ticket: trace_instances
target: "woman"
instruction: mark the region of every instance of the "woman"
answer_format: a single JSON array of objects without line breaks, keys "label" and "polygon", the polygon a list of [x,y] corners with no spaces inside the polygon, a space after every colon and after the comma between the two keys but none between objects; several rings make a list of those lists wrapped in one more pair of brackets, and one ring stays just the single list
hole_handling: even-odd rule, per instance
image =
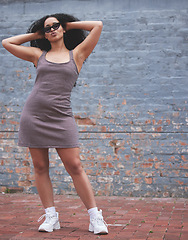
[{"label": "woman", "polygon": [[[71,91],[76,82],[80,71],[85,60],[89,56],[96,45],[99,39],[103,26],[101,21],[79,21],[70,15],[64,14],[54,14],[43,17],[30,26],[29,33],[8,38],[2,41],[2,45],[11,53],[17,57],[33,63],[37,69],[37,74],[34,87],[26,102],[21,116],[19,134],[19,145],[29,148],[34,167],[36,186],[41,200],[45,210],[45,214],[38,220],[41,220],[45,215],[45,220],[39,227],[39,231],[51,232],[56,229],[60,229],[58,214],[55,209],[54,202],[52,185],[49,176],[49,157],[48,151],[51,147],[55,148],[65,167],[72,178],[77,192],[87,209],[90,216],[89,230],[95,234],[108,234],[107,226],[102,217],[102,210],[98,211],[91,186],[87,176],[81,165],[79,154],[78,134],[77,129],[71,109],[70,102]],[[29,41],[31,42],[31,47],[22,46],[22,44]],[[89,32],[87,37],[84,36],[84,30]]]}]

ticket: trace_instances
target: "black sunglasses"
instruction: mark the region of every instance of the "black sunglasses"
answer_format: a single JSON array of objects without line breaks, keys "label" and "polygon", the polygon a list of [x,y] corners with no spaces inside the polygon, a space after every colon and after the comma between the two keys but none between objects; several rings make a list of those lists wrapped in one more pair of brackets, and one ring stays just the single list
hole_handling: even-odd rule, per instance
[{"label": "black sunglasses", "polygon": [[44,32],[47,33],[49,33],[51,30],[52,27],[55,31],[56,30],[60,27],[60,23],[58,22],[59,23],[55,23],[51,26],[48,26],[44,28]]}]

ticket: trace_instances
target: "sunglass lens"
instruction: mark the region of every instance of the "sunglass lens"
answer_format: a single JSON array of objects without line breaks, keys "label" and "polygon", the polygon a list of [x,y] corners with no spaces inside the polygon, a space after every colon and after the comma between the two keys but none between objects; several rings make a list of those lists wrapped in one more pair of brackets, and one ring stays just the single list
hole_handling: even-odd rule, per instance
[{"label": "sunglass lens", "polygon": [[60,24],[61,23],[57,23],[52,26],[54,30],[57,30],[59,28]]},{"label": "sunglass lens", "polygon": [[44,30],[45,33],[49,33],[51,31],[51,27],[45,27]]},{"label": "sunglass lens", "polygon": [[44,28],[44,32],[47,33],[49,33],[51,30],[52,27],[55,31],[56,30],[59,28],[60,24],[61,23],[56,23],[51,26],[47,27]]}]

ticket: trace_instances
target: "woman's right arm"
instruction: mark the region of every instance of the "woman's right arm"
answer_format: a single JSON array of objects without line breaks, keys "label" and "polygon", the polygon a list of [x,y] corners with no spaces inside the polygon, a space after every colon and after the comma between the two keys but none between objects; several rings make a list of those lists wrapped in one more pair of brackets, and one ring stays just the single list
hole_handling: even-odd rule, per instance
[{"label": "woman's right arm", "polygon": [[36,67],[39,58],[42,53],[41,49],[33,47],[29,47],[23,46],[21,44],[34,40],[41,38],[43,38],[43,35],[37,32],[35,33],[31,33],[20,35],[15,36],[2,40],[2,44],[4,48],[10,52],[12,54],[17,57],[27,61],[33,62]]}]

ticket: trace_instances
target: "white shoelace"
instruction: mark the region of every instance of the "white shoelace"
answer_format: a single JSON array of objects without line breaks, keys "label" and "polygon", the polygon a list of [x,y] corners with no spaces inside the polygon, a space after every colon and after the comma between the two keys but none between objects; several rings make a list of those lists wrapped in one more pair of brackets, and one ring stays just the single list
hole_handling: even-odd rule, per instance
[{"label": "white shoelace", "polygon": [[43,214],[38,220],[39,223],[45,216],[46,218],[46,214]]},{"label": "white shoelace", "polygon": [[43,214],[38,220],[39,223],[45,216],[46,218],[44,222],[47,223],[51,220],[49,219],[55,216],[51,216],[47,214]]},{"label": "white shoelace", "polygon": [[107,228],[108,226],[108,225],[104,220],[102,216],[98,216],[98,217],[92,219],[94,222],[96,220],[99,225],[103,225],[102,224],[106,225]]}]

